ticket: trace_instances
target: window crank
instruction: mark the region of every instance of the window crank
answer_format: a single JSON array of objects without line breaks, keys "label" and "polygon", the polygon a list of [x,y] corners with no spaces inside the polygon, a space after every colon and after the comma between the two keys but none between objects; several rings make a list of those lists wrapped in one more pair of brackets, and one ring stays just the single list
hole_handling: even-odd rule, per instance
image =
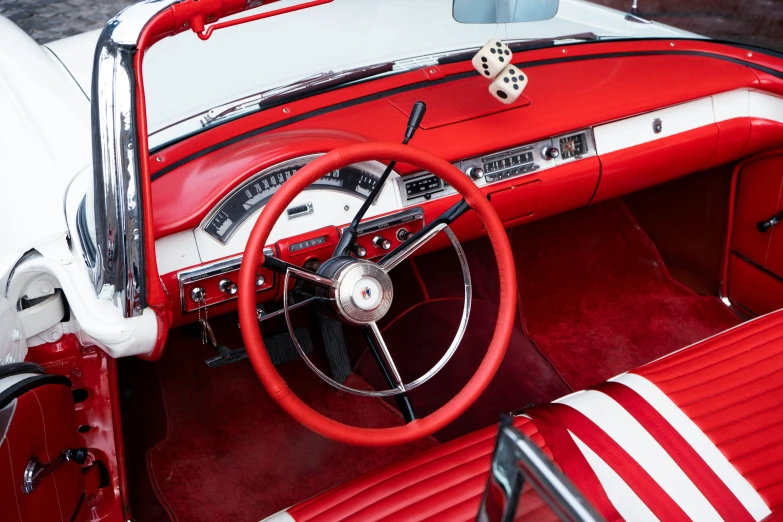
[{"label": "window crank", "polygon": [[84,448],[66,450],[56,459],[48,464],[43,464],[34,458],[29,461],[24,471],[22,483],[22,489],[23,493],[28,494],[32,493],[41,481],[58,470],[66,462],[73,461],[80,465],[86,461],[88,454],[88,450]]},{"label": "window crank", "polygon": [[757,223],[757,229],[762,233],[767,231],[774,226],[783,221],[783,211],[777,214],[764,221]]}]

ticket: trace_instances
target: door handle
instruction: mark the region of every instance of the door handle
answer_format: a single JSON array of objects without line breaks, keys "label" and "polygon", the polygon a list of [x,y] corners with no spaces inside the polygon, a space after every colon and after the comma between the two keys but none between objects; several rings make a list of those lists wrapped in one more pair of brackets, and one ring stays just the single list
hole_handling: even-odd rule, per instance
[{"label": "door handle", "polygon": [[765,232],[782,221],[783,221],[783,210],[768,219],[757,223],[757,229],[761,232]]},{"label": "door handle", "polygon": [[24,471],[22,483],[22,490],[24,494],[31,494],[42,480],[56,471],[66,462],[73,461],[80,465],[86,461],[88,453],[87,448],[78,448],[76,449],[67,449],[57,458],[48,464],[44,464],[34,458],[29,461]]}]

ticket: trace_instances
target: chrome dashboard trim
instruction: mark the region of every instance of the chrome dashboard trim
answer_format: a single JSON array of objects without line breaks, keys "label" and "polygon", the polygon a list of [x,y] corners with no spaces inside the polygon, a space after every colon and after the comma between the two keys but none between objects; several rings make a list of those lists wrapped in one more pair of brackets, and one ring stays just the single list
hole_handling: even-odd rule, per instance
[{"label": "chrome dashboard trim", "polygon": [[[455,167],[467,174],[467,170],[475,166],[484,170],[485,163],[523,153],[532,152],[533,156],[532,165],[529,169],[521,169],[515,165],[506,167],[493,172],[485,172],[483,177],[477,180],[473,180],[477,187],[481,188],[511,179],[521,179],[535,175],[542,171],[597,155],[594,136],[592,128],[585,128],[541,140],[486,154],[453,162]],[[397,179],[398,190],[404,207],[418,205],[431,200],[457,194],[456,190],[448,185],[429,191],[424,191],[412,197],[408,196],[406,187],[408,183],[425,179],[434,175],[425,171]],[[581,155],[563,159],[561,155],[551,160],[543,156],[542,151],[549,147],[559,147],[559,140],[574,136],[585,133],[586,144],[588,148],[587,152]],[[501,179],[489,180],[487,175],[509,173]]]},{"label": "chrome dashboard trim", "polygon": [[[181,308],[183,313],[189,313],[193,311],[188,312],[185,305],[186,301],[184,285],[219,275],[240,270],[243,254],[204,264],[194,268],[183,270],[177,273],[177,278]],[[238,298],[236,294],[219,302],[206,305],[206,307],[214,306]],[[274,251],[270,248],[264,248],[264,256],[274,257]]]},{"label": "chrome dashboard trim", "polygon": [[126,8],[109,21],[99,36],[94,57],[91,92],[93,183],[93,206],[97,257],[93,267],[88,268],[95,291],[99,299],[109,300],[119,307],[124,317],[140,316],[146,304],[146,270],[144,246],[143,202],[141,195],[141,166],[138,150],[139,139],[137,122],[136,77],[133,63],[142,30],[156,15],[181,0],[146,0]]}]

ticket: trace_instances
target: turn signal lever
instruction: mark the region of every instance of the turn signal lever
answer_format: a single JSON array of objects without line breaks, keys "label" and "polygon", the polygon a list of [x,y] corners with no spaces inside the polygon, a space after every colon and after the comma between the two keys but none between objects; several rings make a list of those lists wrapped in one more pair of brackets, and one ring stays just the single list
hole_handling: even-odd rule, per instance
[{"label": "turn signal lever", "polygon": [[[396,161],[391,161],[388,165],[383,173],[348,227],[346,227],[339,240],[332,257],[337,257],[347,255],[352,251],[355,242],[358,236],[358,226],[369,208],[383,187],[391,171],[396,164]],[[402,144],[405,145],[410,141],[419,127],[426,111],[426,104],[421,101],[417,101],[412,108]]]},{"label": "turn signal lever", "polygon": [[782,221],[783,221],[783,211],[778,213],[766,220],[757,223],[757,227],[760,232],[765,232]]}]

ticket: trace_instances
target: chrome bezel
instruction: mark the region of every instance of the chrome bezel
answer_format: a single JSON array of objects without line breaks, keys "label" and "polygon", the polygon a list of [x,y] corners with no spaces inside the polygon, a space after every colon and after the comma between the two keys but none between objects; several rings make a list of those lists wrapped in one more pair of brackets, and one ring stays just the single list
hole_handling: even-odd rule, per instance
[{"label": "chrome bezel", "polygon": [[[237,191],[240,187],[252,182],[274,171],[302,163],[306,164],[325,154],[323,153],[318,153],[301,156],[280,162],[259,171],[240,182],[235,186],[218,202],[201,222],[198,226],[208,237],[222,245],[228,244],[235,233],[240,229],[239,225],[222,240],[215,237],[207,231],[207,227],[212,219],[220,212],[223,207]],[[376,161],[369,161],[348,165],[359,168],[379,179],[385,169],[384,165]],[[263,206],[251,214],[247,214],[245,218],[241,223],[244,223],[263,210]],[[373,204],[376,204],[385,187],[382,186]],[[322,190],[329,190],[326,186]]]}]

